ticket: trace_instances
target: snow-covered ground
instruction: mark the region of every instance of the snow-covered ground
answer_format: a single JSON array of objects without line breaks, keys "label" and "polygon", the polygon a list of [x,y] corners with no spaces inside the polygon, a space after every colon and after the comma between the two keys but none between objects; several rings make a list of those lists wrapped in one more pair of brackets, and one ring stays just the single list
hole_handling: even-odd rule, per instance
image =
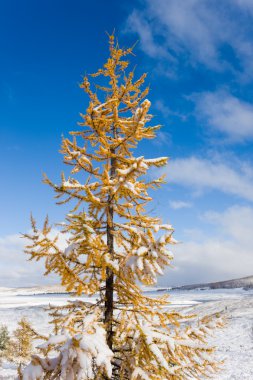
[{"label": "snow-covered ground", "polygon": [[[223,329],[216,331],[213,337],[211,337],[211,343],[217,346],[217,355],[219,359],[224,359],[225,361],[222,371],[214,377],[215,380],[253,380],[253,290],[247,291],[237,289],[223,290],[210,290],[174,291],[170,292],[171,307],[183,309],[184,312],[195,313],[202,315],[211,314],[216,312],[220,312],[227,316],[227,324]],[[15,328],[18,320],[25,316],[33,325],[36,328],[43,333],[48,332],[48,318],[43,309],[50,303],[56,305],[65,304],[69,297],[65,294],[42,294],[42,291],[32,291],[28,289],[7,290],[0,288],[0,324],[6,324],[11,331]],[[0,369],[0,379],[15,379],[15,369],[4,363]],[[150,294],[162,295],[165,294],[161,291]]]},{"label": "snow-covered ground", "polygon": [[[186,308],[186,312],[196,312],[199,316],[208,313],[222,312],[227,321],[226,326],[222,329],[217,330],[211,339],[211,343],[217,347],[217,357],[224,360],[224,364],[221,372],[214,377],[215,380],[253,380],[253,291],[234,290],[226,291],[209,291],[206,298],[204,293],[203,297],[206,301],[209,297],[210,301],[201,303],[193,307]],[[215,300],[211,300],[213,293]]]}]

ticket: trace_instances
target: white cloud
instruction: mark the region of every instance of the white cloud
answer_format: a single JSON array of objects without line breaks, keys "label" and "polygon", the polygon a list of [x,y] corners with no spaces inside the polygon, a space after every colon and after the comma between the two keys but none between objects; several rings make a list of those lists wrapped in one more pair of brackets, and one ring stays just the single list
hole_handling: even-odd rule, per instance
[{"label": "white cloud", "polygon": [[[138,34],[141,42],[141,47],[149,56],[157,58],[160,57],[168,58],[171,63],[176,60],[181,53],[186,61],[194,65],[198,63],[204,64],[210,68],[219,71],[229,67],[233,71],[241,70],[244,76],[251,76],[253,64],[253,47],[251,41],[251,26],[252,22],[249,10],[253,12],[252,2],[245,0],[233,0],[228,3],[204,0],[190,0],[186,1],[180,0],[143,0],[141,10],[134,9],[127,22],[128,30]],[[224,60],[222,49],[229,49],[241,66],[240,70],[238,64],[235,69],[229,62]]]},{"label": "white cloud", "polygon": [[242,8],[243,10],[247,12],[248,11],[253,12],[253,5],[252,0],[234,0],[236,4]]},{"label": "white cloud", "polygon": [[178,200],[179,201],[170,201],[170,207],[176,210],[179,209],[185,208],[189,208],[192,207],[192,203]]},{"label": "white cloud", "polygon": [[218,91],[213,93],[209,92],[206,92],[193,96],[196,103],[196,117],[208,124],[211,127],[226,134],[231,141],[241,141],[253,138],[253,105],[243,101],[231,95],[225,91]]},{"label": "white cloud", "polygon": [[[207,235],[205,231],[200,229],[184,230],[187,241],[173,247],[173,251],[175,255],[174,265],[175,269],[169,269],[168,274],[161,278],[161,284],[168,285],[179,284],[226,279],[249,275],[253,273],[249,272],[253,266],[253,256],[252,252],[253,240],[253,208],[236,206],[230,208],[224,212],[219,213],[210,211],[202,216],[201,223],[209,223],[216,227],[216,232],[211,235]],[[9,235],[0,238],[0,258],[1,262],[0,273],[0,286],[5,286],[9,287],[20,286],[18,287],[45,284],[52,284],[60,281],[54,276],[45,277],[43,261],[38,262],[28,261],[28,257],[23,252],[26,240],[20,238],[20,235]],[[65,242],[63,237],[59,243],[64,247]],[[180,239],[180,235],[175,237]]]},{"label": "white cloud", "polygon": [[215,231],[212,235],[205,234],[200,229],[199,234],[200,238],[195,240],[196,233],[193,234],[193,238],[187,233],[189,240],[174,247],[173,249],[175,256],[174,264],[175,268],[169,271],[167,276],[160,282],[164,285],[182,284],[217,281],[247,276],[252,275],[253,261],[253,254],[252,250],[253,242],[253,208],[247,207],[234,206],[220,213],[214,212],[209,213],[203,216],[203,218],[216,226]]},{"label": "white cloud", "polygon": [[253,233],[252,235],[253,227],[253,209],[249,207],[243,206],[233,206],[228,209],[222,214],[218,212],[207,212],[203,215],[203,219],[211,223],[219,228],[219,233],[225,236],[233,241],[241,242],[242,245],[246,243],[251,244],[253,240]]},{"label": "white cloud", "polygon": [[192,157],[188,158],[182,158],[171,160],[165,170],[168,176],[168,180],[172,183],[174,183],[188,187],[194,190],[201,191],[206,189],[217,190],[227,194],[234,195],[253,202],[253,178],[251,169],[245,171],[246,164],[241,164],[237,169],[234,165],[229,166],[226,162],[218,161],[214,161]]},{"label": "white cloud", "polygon": [[153,34],[149,24],[146,20],[140,17],[139,18],[139,13],[137,11],[133,11],[128,20],[128,27],[134,30],[140,37],[140,43],[142,47],[149,56],[154,57],[158,57],[169,58],[170,56],[168,52],[162,47],[155,43],[153,36]]},{"label": "white cloud", "polygon": [[165,101],[161,100],[157,100],[154,104],[154,107],[161,112],[161,114],[165,117],[174,116],[179,118],[183,121],[185,121],[187,119],[187,115],[184,115],[178,112],[172,111],[168,105],[163,102]]},{"label": "white cloud", "polygon": [[[0,260],[1,264],[0,269],[0,286],[14,287],[31,286],[41,284],[51,284],[56,282],[56,277],[52,275],[45,277],[44,274],[45,270],[43,260],[38,262],[32,261],[28,261],[29,257],[28,255],[24,253],[25,245],[29,242],[18,234],[14,234],[0,237]],[[59,246],[64,247],[66,243],[62,234],[59,240]],[[58,231],[53,231],[54,237]]]},{"label": "white cloud", "polygon": [[161,114],[165,117],[169,117],[167,116],[171,115],[171,109],[161,100],[157,100],[154,105],[155,108],[161,112]]},{"label": "white cloud", "polygon": [[162,131],[161,130],[156,133],[156,138],[152,140],[153,145],[160,147],[160,146],[165,145],[171,145],[171,136],[168,132]]}]

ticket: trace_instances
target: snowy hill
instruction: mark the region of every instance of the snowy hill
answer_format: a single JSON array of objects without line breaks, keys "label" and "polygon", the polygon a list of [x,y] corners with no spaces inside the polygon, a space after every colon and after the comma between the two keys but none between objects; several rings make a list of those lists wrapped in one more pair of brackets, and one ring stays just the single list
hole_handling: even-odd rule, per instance
[{"label": "snowy hill", "polygon": [[234,279],[226,281],[215,282],[211,283],[204,283],[198,284],[186,285],[178,287],[174,287],[171,289],[176,290],[183,290],[204,289],[231,289],[240,288],[249,289],[253,288],[253,276],[249,276],[247,277],[240,278],[238,279]]},{"label": "snowy hill", "polygon": [[[253,289],[247,292],[241,289],[219,289],[217,290],[207,290],[203,292],[198,291],[177,291],[171,292],[170,300],[171,304],[170,307],[176,310],[188,314],[202,316],[219,312],[225,317],[226,323],[225,327],[216,331],[210,339],[210,344],[217,346],[217,356],[218,360],[225,360],[221,372],[216,375],[213,380],[253,380],[253,354],[252,331],[253,309]],[[50,303],[56,305],[65,304],[69,298],[69,295],[56,293],[51,292],[59,289],[47,286],[47,287],[16,289],[14,294],[14,289],[9,289],[8,293],[3,294],[3,288],[0,288],[0,324],[6,324],[10,332],[17,328],[17,322],[23,317],[27,318],[31,323],[34,328],[44,334],[50,333],[49,317],[44,307]],[[4,361],[0,365],[0,380],[12,380],[16,379],[16,366]],[[34,295],[34,291],[40,291],[38,295]],[[21,295],[20,293],[25,291],[29,293]],[[49,291],[48,295],[45,295],[45,291]]]},{"label": "snowy hill", "polygon": [[[145,292],[155,292],[175,290],[183,290],[206,289],[233,289],[240,288],[249,289],[253,289],[253,276],[249,276],[242,278],[229,280],[209,283],[202,283],[187,285],[176,287],[154,287],[142,286],[142,290]],[[18,288],[14,288],[0,287],[0,295],[28,295],[59,294],[67,294],[65,288],[60,285],[47,285],[45,286],[23,287]]]},{"label": "snowy hill", "polygon": [[62,294],[67,293],[65,289],[65,288],[60,285],[48,285],[46,286],[42,286],[26,287],[14,288],[0,287],[0,295],[28,295],[52,294]]}]

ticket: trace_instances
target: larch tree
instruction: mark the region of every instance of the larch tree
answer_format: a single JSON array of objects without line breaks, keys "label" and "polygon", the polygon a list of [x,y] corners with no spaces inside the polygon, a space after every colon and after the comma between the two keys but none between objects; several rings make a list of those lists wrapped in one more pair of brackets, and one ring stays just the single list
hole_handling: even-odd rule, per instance
[{"label": "larch tree", "polygon": [[152,199],[147,190],[158,188],[164,181],[163,177],[153,180],[145,176],[150,167],[160,168],[167,163],[167,157],[153,158],[137,157],[132,153],[142,139],[154,139],[159,126],[151,126],[150,101],[146,99],[149,89],[142,89],[147,74],[135,80],[133,71],[128,71],[129,63],[125,57],[132,54],[132,49],[120,49],[113,36],[109,36],[110,55],[103,67],[90,77],[101,77],[100,85],[93,86],[87,76],[80,86],[89,97],[89,104],[85,114],[81,114],[82,121],[78,131],[70,132],[71,138],[63,138],[61,152],[67,165],[71,166],[71,173],[67,179],[63,173],[61,182],[58,186],[45,176],[44,182],[52,187],[56,193],[57,203],[73,202],[72,209],[61,226],[61,233],[65,233],[68,246],[63,250],[47,219],[42,230],[37,229],[36,224],[32,219],[33,232],[24,236],[31,240],[25,251],[35,260],[45,259],[46,274],[53,272],[60,276],[62,285],[70,292],[80,296],[85,294],[93,296],[89,302],[79,298],[61,307],[51,307],[50,311],[54,328],[51,334],[38,347],[39,352],[33,355],[29,364],[20,373],[19,378],[25,380],[52,379],[80,380],[93,379],[129,379],[134,380],[191,379],[209,375],[218,367],[212,357],[213,348],[207,345],[207,334],[221,321],[205,318],[196,322],[170,309],[167,297],[153,298],[146,296],[141,289],[141,285],[156,285],[157,278],[171,262],[173,256],[167,245],[175,243],[172,226],[161,222],[159,218],[149,216],[145,209]]},{"label": "larch tree", "polygon": [[27,362],[31,355],[32,349],[32,343],[34,334],[32,329],[28,321],[23,317],[18,323],[18,327],[14,330],[13,334],[13,338],[11,340],[8,345],[9,349],[8,348],[7,356],[9,360],[20,364],[20,365]]}]

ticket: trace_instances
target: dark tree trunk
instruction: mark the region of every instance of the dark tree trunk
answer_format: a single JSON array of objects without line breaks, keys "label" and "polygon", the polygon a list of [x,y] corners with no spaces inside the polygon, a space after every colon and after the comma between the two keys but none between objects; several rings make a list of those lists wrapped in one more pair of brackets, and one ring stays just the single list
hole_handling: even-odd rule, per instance
[{"label": "dark tree trunk", "polygon": [[[113,298],[114,294],[114,275],[112,270],[107,266],[106,275],[106,279],[105,302],[105,309],[104,320],[106,327],[107,337],[106,337],[109,348],[112,349],[113,347],[113,310],[114,306],[113,302],[114,302]],[[114,212],[113,209],[113,201],[111,193],[108,198],[108,203],[107,226],[107,241],[108,251],[112,260],[114,256],[114,243],[113,228],[114,230],[113,221]],[[111,159],[111,166],[110,177],[114,179],[115,173],[115,159],[113,156]],[[114,156],[115,150],[112,148],[111,152]]]}]

